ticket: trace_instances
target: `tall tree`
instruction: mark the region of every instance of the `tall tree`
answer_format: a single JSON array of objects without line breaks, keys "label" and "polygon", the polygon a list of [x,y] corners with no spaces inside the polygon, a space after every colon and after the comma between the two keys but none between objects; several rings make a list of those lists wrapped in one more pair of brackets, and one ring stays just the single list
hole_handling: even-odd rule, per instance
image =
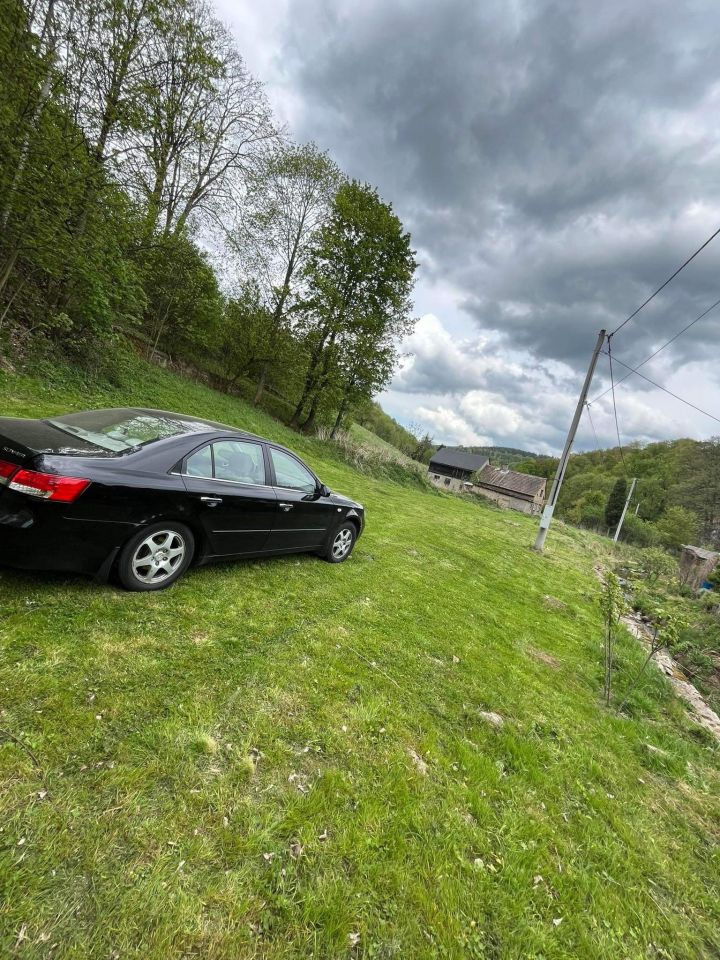
[{"label": "tall tree", "polygon": [[720,547],[720,437],[714,437],[709,440],[698,443],[689,451],[681,469],[681,479],[673,491],[673,497],[676,502],[690,509],[697,515],[700,525],[699,533],[703,541]]},{"label": "tall tree", "polygon": [[371,342],[385,349],[388,342],[406,333],[412,326],[410,297],[417,265],[408,234],[390,206],[381,201],[376,191],[367,184],[351,181],[341,186],[335,197],[329,219],[318,232],[304,272],[308,286],[300,328],[309,349],[309,361],[303,389],[292,418],[294,425],[301,421],[305,429],[312,428],[324,393],[338,369],[338,360],[354,346],[368,350]]},{"label": "tall tree", "polygon": [[613,530],[619,522],[624,506],[627,493],[627,482],[624,477],[620,477],[616,481],[611,491],[606,504],[605,511],[605,521],[609,529]]},{"label": "tall tree", "polygon": [[340,396],[338,410],[331,432],[331,438],[337,434],[350,410],[383,389],[390,380],[397,361],[397,346],[390,336],[383,334],[366,333],[360,330],[354,335],[341,340],[337,366],[338,391]]},{"label": "tall tree", "polygon": [[189,0],[177,6],[173,20],[155,33],[145,56],[152,79],[147,89],[143,125],[135,132],[126,164],[131,184],[146,202],[149,232],[158,228],[163,235],[184,230],[191,216],[202,214],[214,219],[235,209],[250,177],[278,136],[261,83],[251,76],[227,29],[215,18],[203,0]]},{"label": "tall tree", "polygon": [[269,320],[266,326],[267,335],[254,401],[259,404],[277,353],[277,347],[283,332],[289,328],[291,315],[302,293],[302,278],[314,236],[328,216],[333,198],[342,180],[340,171],[327,155],[311,143],[306,145],[283,145],[271,153],[265,162],[248,181],[244,210],[235,229],[230,236],[230,241],[240,256],[245,273],[253,277]]}]

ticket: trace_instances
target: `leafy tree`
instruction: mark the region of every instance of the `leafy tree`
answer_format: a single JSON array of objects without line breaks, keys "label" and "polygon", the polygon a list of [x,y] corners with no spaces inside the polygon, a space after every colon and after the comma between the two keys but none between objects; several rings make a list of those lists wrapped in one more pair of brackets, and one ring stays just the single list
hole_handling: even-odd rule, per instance
[{"label": "leafy tree", "polygon": [[676,550],[684,543],[693,543],[698,536],[700,524],[697,515],[684,507],[673,506],[668,509],[655,525],[663,545],[670,549]]},{"label": "leafy tree", "polygon": [[408,428],[414,439],[415,443],[410,453],[413,459],[421,463],[429,463],[432,455],[436,448],[436,444],[429,432],[423,429],[422,425],[412,422]]},{"label": "leafy tree", "polygon": [[650,548],[655,547],[661,542],[661,537],[656,525],[637,516],[629,512],[625,520],[622,530],[622,539],[637,546]]},{"label": "leafy tree", "polygon": [[397,350],[390,336],[383,331],[379,335],[375,333],[358,332],[356,336],[343,339],[338,361],[338,378],[340,397],[338,411],[330,435],[333,439],[352,406],[377,393],[389,382],[396,364]]},{"label": "leafy tree", "polygon": [[149,357],[160,347],[166,348],[175,356],[184,356],[193,360],[207,358],[218,341],[219,329],[223,316],[223,301],[215,274],[206,257],[188,237],[181,233],[160,237],[146,254],[144,260],[143,280],[147,299],[145,325],[150,340]]},{"label": "leafy tree", "polygon": [[705,542],[720,544],[720,437],[714,437],[709,440],[695,444],[689,452],[682,469],[682,478],[672,491],[675,502],[692,510],[699,519],[699,533]]},{"label": "leafy tree", "polygon": [[335,197],[329,219],[319,230],[304,272],[308,290],[299,327],[308,348],[310,358],[302,392],[293,416],[293,424],[301,422],[306,430],[314,424],[320,402],[331,383],[348,385],[340,359],[356,346],[365,353],[364,364],[384,364],[383,356],[389,342],[407,333],[412,327],[410,298],[416,265],[408,234],[390,206],[382,202],[374,189],[356,180],[341,186]]},{"label": "leafy tree", "polygon": [[627,482],[624,477],[620,477],[616,481],[609,495],[605,509],[605,523],[612,532],[616,527],[620,520],[625,503],[627,494]]},{"label": "leafy tree", "polygon": [[229,33],[200,0],[173,4],[173,16],[151,34],[145,58],[151,78],[145,92],[141,120],[128,142],[131,147],[123,164],[130,185],[146,203],[148,232],[157,229],[164,235],[185,230],[192,216],[202,216],[213,221],[238,213],[247,182],[261,162],[265,151],[279,139],[261,83],[250,75]]},{"label": "leafy tree", "polygon": [[255,403],[260,403],[269,375],[279,360],[278,345],[291,326],[291,316],[297,306],[302,290],[302,275],[307,263],[313,237],[327,218],[333,198],[342,179],[338,167],[312,143],[304,146],[285,145],[271,153],[249,181],[244,211],[230,240],[240,255],[246,275],[251,276],[267,317],[264,354],[260,360]]},{"label": "leafy tree", "polygon": [[241,287],[239,295],[229,300],[226,306],[223,327],[222,363],[228,377],[229,387],[235,385],[240,378],[257,379],[262,369],[268,361],[270,343],[273,343],[272,369],[280,388],[275,390],[287,400],[297,392],[305,358],[301,348],[289,329],[276,330],[273,316],[263,303],[256,284],[248,283]]}]

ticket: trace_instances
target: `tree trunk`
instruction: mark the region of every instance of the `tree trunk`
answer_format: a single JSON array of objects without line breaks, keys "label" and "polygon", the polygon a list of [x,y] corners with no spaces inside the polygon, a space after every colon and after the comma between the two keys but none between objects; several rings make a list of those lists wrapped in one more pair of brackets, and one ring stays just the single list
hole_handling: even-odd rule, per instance
[{"label": "tree trunk", "polygon": [[0,275],[0,295],[5,288],[12,273],[15,264],[18,258],[20,247],[18,242],[11,253]]},{"label": "tree trunk", "polygon": [[297,428],[306,403],[312,389],[313,381],[311,380],[307,380],[301,397],[297,405],[290,421],[289,426],[293,428]]},{"label": "tree trunk", "polygon": [[327,337],[327,331],[326,329],[321,332],[321,338],[312,351],[302,395],[295,409],[289,425],[294,428],[297,428],[301,415],[317,381],[316,372]]},{"label": "tree trunk", "polygon": [[318,403],[321,393],[321,389],[317,388],[314,394],[308,415],[302,425],[303,432],[310,433],[313,429],[316,416]]},{"label": "tree trunk", "polygon": [[256,407],[259,404],[265,388],[269,364],[266,360],[262,366],[253,402]]},{"label": "tree trunk", "polygon": [[313,428],[320,397],[327,384],[331,355],[331,350],[334,344],[336,337],[336,333],[334,330],[328,341],[328,348],[324,353],[321,374],[314,378],[313,398],[308,416],[302,425],[304,431],[309,432]]},{"label": "tree trunk", "polygon": [[348,410],[349,403],[347,395],[344,395],[334,424],[330,434],[330,439],[334,439]]},{"label": "tree trunk", "polygon": [[9,313],[11,307],[15,299],[23,287],[25,282],[24,278],[21,279],[15,290],[9,300],[0,318],[0,329],[1,329]]}]

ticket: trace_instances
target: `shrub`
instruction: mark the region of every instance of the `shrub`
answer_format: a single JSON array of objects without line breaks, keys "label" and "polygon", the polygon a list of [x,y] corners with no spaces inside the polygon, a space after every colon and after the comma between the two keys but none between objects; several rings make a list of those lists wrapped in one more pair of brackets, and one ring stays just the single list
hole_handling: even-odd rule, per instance
[{"label": "shrub", "polygon": [[628,515],[625,520],[621,535],[622,539],[637,546],[644,547],[655,547],[659,545],[661,541],[660,535],[653,524],[634,515]]}]

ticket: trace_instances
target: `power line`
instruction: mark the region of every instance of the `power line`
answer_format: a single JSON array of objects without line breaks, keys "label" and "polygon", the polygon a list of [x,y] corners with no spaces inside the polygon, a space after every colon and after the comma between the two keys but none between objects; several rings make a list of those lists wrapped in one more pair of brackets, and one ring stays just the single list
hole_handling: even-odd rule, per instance
[{"label": "power line", "polygon": [[[664,343],[649,356],[636,366],[633,372],[646,364],[676,340],[689,329],[709,314],[714,309],[720,305],[720,299],[718,299],[702,313],[679,331],[672,337]],[[613,388],[609,387],[593,399],[590,403],[594,403],[609,393]],[[616,388],[628,379],[632,374],[632,372],[627,374],[615,383]]]},{"label": "power line", "polygon": [[587,401],[585,404],[585,409],[589,419],[592,428],[596,443],[596,448],[600,450],[600,445],[598,435],[594,425],[590,410],[590,405]]},{"label": "power line", "polygon": [[638,371],[634,368],[615,357],[615,362],[620,364],[624,367],[637,375],[649,383],[683,403],[697,411],[720,423],[720,418],[699,407],[691,402],[669,390]]},{"label": "power line", "polygon": [[628,323],[649,303],[695,258],[712,240],[720,234],[720,227],[660,286],[632,313],[614,330],[608,336],[608,341]]},{"label": "power line", "polygon": [[607,354],[609,361],[613,407],[619,449],[624,470],[628,470],[625,463],[624,453],[620,436],[618,417],[616,402],[614,377],[612,361],[611,346],[610,335],[607,338]]}]

